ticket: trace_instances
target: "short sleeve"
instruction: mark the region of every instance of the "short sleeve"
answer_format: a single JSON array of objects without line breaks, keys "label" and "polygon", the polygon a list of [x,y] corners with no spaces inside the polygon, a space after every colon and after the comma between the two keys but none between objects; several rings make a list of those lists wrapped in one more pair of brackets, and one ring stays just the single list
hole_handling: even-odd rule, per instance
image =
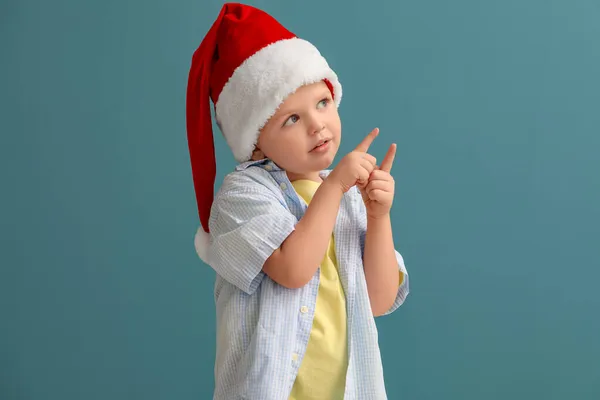
[{"label": "short sleeve", "polygon": [[296,218],[288,209],[282,196],[259,183],[248,180],[239,181],[231,180],[224,184],[225,188],[218,194],[213,203],[209,225],[211,236],[211,241],[208,251],[208,263],[220,276],[246,293],[251,294],[256,290],[264,276],[262,269],[265,262],[293,231],[297,222]]},{"label": "short sleeve", "polygon": [[[396,258],[399,269],[399,285],[397,294],[394,302],[391,308],[382,315],[387,315],[393,312],[403,304],[409,293],[409,276],[404,261],[403,256],[395,249]],[[361,254],[364,258],[364,253],[367,225],[367,219],[365,206],[359,191],[356,188],[356,196],[355,200],[359,205],[358,225],[360,236]]]},{"label": "short sleeve", "polygon": [[399,267],[399,285],[397,294],[395,300],[393,304],[388,311],[387,311],[382,315],[387,315],[393,312],[403,304],[409,293],[409,276],[406,269],[402,255],[397,251],[395,251],[397,260]]}]

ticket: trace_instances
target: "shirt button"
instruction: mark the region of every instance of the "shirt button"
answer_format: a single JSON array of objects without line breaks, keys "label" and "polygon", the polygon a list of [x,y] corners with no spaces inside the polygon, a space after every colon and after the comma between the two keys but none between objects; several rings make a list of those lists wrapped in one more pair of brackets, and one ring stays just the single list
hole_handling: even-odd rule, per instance
[{"label": "shirt button", "polygon": [[308,311],[308,307],[306,306],[302,306],[300,309],[301,313],[307,313]]},{"label": "shirt button", "polygon": [[270,165],[266,165],[265,168],[265,170],[270,171],[272,170],[272,166]]},{"label": "shirt button", "polygon": [[280,185],[281,190],[284,191],[287,189],[287,186],[285,182],[282,182]]},{"label": "shirt button", "polygon": [[292,359],[293,361],[297,361],[298,359],[298,355],[297,353],[293,353],[292,355]]}]

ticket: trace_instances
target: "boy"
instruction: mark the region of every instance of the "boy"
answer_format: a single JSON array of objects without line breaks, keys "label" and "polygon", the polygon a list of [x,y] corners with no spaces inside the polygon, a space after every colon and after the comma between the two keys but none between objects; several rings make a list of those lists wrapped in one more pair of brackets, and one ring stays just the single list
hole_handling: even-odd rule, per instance
[{"label": "boy", "polygon": [[[253,7],[237,4],[226,4],[193,57],[188,86],[187,109],[189,150],[201,224],[195,242],[199,257],[216,270],[217,344],[214,399],[234,400],[386,399],[374,316],[390,313],[402,304],[408,293],[408,278],[402,257],[394,248],[389,211],[394,197],[394,182],[390,172],[396,148],[393,144],[379,167],[367,150],[379,131],[375,129],[331,171],[327,169],[333,161],[341,141],[341,124],[337,110],[342,96],[340,81],[314,46],[289,32],[269,15]],[[215,105],[216,119],[239,165],[225,179],[218,193],[214,197],[215,163],[209,96]]]}]

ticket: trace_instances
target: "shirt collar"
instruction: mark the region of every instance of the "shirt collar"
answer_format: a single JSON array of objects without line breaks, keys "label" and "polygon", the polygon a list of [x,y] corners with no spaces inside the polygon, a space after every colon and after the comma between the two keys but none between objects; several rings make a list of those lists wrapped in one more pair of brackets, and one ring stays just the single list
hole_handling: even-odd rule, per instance
[{"label": "shirt collar", "polygon": [[271,160],[267,158],[262,159],[254,161],[255,160],[251,160],[238,164],[235,169],[237,171],[241,171],[245,170],[250,167],[254,166],[258,166],[263,168],[269,171],[281,171],[281,168],[278,166]]},{"label": "shirt collar", "polygon": [[[247,169],[253,166],[257,166],[262,168],[270,172],[279,171],[283,171],[278,165],[268,158],[263,159],[254,161],[255,160],[251,160],[238,164],[235,168],[236,171],[242,171]],[[327,169],[329,170],[324,170],[320,172],[320,176],[324,179],[328,176],[331,170]]]}]

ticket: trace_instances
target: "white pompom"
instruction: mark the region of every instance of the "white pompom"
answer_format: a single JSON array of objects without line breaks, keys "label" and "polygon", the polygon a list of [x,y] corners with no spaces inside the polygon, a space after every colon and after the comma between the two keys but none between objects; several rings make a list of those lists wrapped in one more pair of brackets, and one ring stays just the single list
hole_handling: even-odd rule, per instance
[{"label": "white pompom", "polygon": [[210,234],[204,231],[201,225],[196,232],[194,242],[196,251],[199,257],[203,262],[207,263],[208,255],[208,248],[210,245]]}]

